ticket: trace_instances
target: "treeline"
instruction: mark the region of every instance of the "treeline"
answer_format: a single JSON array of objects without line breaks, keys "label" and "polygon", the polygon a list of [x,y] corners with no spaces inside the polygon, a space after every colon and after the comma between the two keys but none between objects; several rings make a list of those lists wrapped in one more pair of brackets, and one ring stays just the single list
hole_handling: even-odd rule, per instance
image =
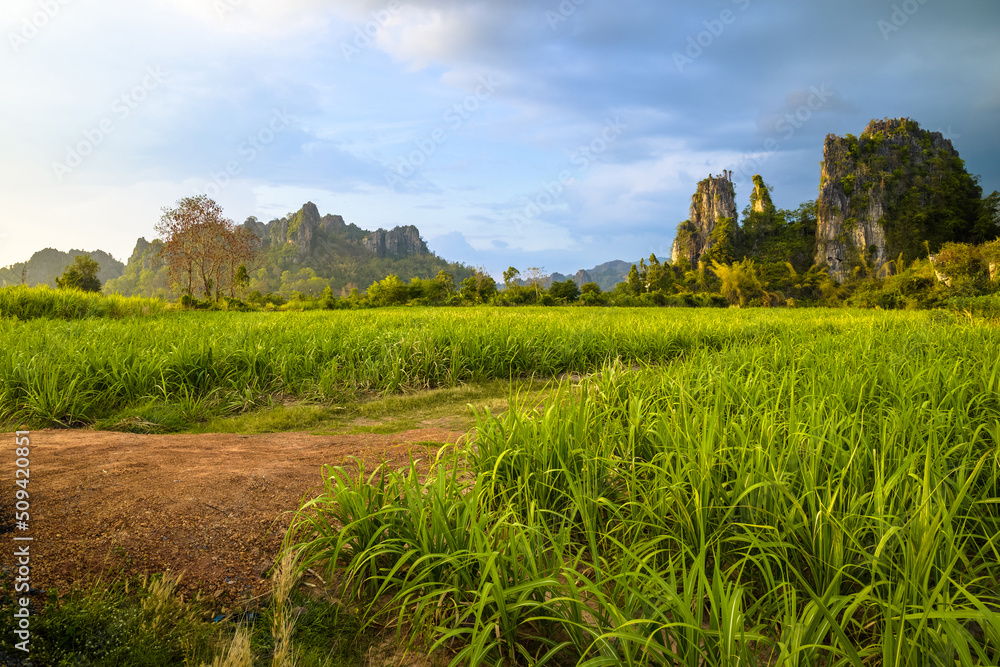
[{"label": "treeline", "polygon": [[[407,282],[392,274],[362,290],[353,287],[335,295],[328,286],[319,296],[294,292],[290,298],[274,293],[236,291],[236,295],[201,300],[186,294],[175,307],[200,310],[282,310],[354,309],[396,306],[493,306],[660,307],[849,307],[895,309],[923,309],[944,308],[990,318],[1000,317],[1000,239],[981,245],[948,243],[935,255],[906,264],[900,258],[876,269],[862,265],[843,283],[835,282],[821,266],[798,271],[791,262],[761,262],[751,259],[728,263],[716,260],[693,267],[684,262],[661,262],[654,254],[632,267],[626,280],[605,292],[594,282],[579,285],[571,279],[543,286],[539,273],[523,279],[517,269],[510,267],[499,284],[481,268],[461,282],[443,270],[432,278],[415,278]],[[171,309],[164,300],[108,296],[71,289],[17,287],[0,288],[0,316],[30,319],[36,317],[77,318],[161,313]]]},{"label": "treeline", "polygon": [[[484,269],[459,266],[453,271],[439,269],[434,277],[415,277],[407,282],[394,273],[373,280],[365,291],[349,283],[336,294],[330,283],[314,275],[282,282],[300,288],[276,293],[255,289],[244,263],[255,255],[253,237],[236,244],[231,222],[223,219],[217,205],[206,198],[182,199],[178,208],[165,210],[163,251],[174,283],[182,286],[181,308],[223,310],[300,310],[414,306],[493,305],[497,306],[756,307],[846,306],[889,309],[947,308],[1000,317],[1000,238],[978,245],[950,242],[935,248],[924,241],[925,256],[907,262],[904,255],[879,265],[870,265],[863,256],[845,281],[834,281],[825,265],[813,265],[817,222],[815,202],[807,202],[792,211],[774,208],[765,185],[758,177],[754,180],[761,198],[743,212],[743,226],[723,217],[715,224],[710,245],[695,265],[683,258],[675,262],[662,261],[653,254],[631,266],[626,279],[607,292],[594,281],[580,285],[571,279],[549,283],[541,268],[507,268],[500,284]],[[57,281],[62,286],[99,291],[98,264],[79,256]],[[1000,230],[1000,201],[996,193],[987,200],[993,215],[986,229]],[[47,295],[42,312],[57,300]]]},{"label": "treeline", "polygon": [[393,274],[373,283],[364,291],[355,288],[336,295],[328,288],[319,297],[296,293],[290,299],[274,294],[249,293],[245,301],[227,299],[218,304],[184,299],[185,306],[204,308],[304,310],[401,306],[467,306],[471,305],[526,306],[709,307],[851,307],[893,309],[949,308],[1000,317],[1000,239],[981,245],[946,243],[936,255],[905,264],[900,258],[876,269],[863,265],[857,268],[849,279],[839,284],[820,265],[799,271],[791,261],[762,262],[751,258],[728,263],[714,259],[694,267],[683,261],[675,263],[659,260],[654,254],[633,266],[626,280],[605,292],[594,282],[578,285],[572,280],[558,281],[545,288],[539,276],[523,279],[517,269],[510,267],[499,284],[481,268],[460,283],[444,270],[432,278],[415,278],[406,283]]}]

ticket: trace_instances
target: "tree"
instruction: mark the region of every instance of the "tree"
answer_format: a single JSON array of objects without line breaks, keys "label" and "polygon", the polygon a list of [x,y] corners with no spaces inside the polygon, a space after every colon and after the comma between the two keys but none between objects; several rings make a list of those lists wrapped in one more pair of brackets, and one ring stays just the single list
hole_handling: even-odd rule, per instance
[{"label": "tree", "polygon": [[643,286],[638,269],[633,263],[627,277],[627,285],[628,293],[637,296],[643,291]]},{"label": "tree", "polygon": [[234,277],[233,276],[232,284],[233,290],[241,296],[242,296],[243,292],[250,283],[250,277],[245,264],[241,263],[238,268]]},{"label": "tree", "polygon": [[446,298],[454,293],[455,289],[455,284],[454,275],[442,269],[438,273],[433,282],[441,287],[440,288],[443,292],[443,298]]},{"label": "tree", "polygon": [[589,282],[583,284],[580,288],[580,301],[585,305],[599,305],[604,299],[602,298],[601,289],[598,283],[594,282]]},{"label": "tree", "polygon": [[525,271],[525,275],[529,286],[533,287],[535,294],[535,300],[537,301],[540,296],[542,290],[541,283],[544,277],[544,267],[528,267]]},{"label": "tree", "polygon": [[508,269],[503,272],[503,278],[505,287],[508,291],[519,285],[518,277],[520,274],[519,270],[512,266],[509,266]]},{"label": "tree", "polygon": [[173,209],[165,208],[156,229],[164,244],[161,253],[168,266],[171,280],[180,285],[183,293],[193,296],[197,285],[209,299],[214,289],[216,301],[226,284],[232,296],[236,293],[238,266],[245,265],[253,259],[258,243],[257,237],[246,227],[237,228],[232,220],[225,218],[221,208],[216,202],[204,195],[182,198]]},{"label": "tree", "polygon": [[565,281],[559,282],[553,282],[549,289],[549,294],[557,300],[563,300],[570,303],[575,302],[578,298],[580,294],[580,290],[576,283],[570,278]]},{"label": "tree", "polygon": [[462,281],[461,285],[460,294],[463,299],[471,303],[486,303],[490,301],[497,292],[496,283],[494,279],[486,272],[485,268],[477,267],[474,271],[473,275]]},{"label": "tree", "polygon": [[731,217],[722,217],[717,220],[716,225],[709,237],[709,248],[702,255],[699,262],[706,266],[710,266],[715,262],[723,264],[729,264],[735,261],[735,238],[737,231],[735,220]]},{"label": "tree", "polygon": [[495,280],[488,274],[483,271],[477,271],[477,295],[481,303],[488,303],[497,293],[497,286]]},{"label": "tree", "polygon": [[367,291],[369,300],[375,305],[382,306],[402,305],[409,301],[410,295],[410,287],[394,274],[391,274],[381,281],[377,281],[370,286]]},{"label": "tree", "polygon": [[1000,192],[995,191],[988,196],[982,198],[981,203],[981,208],[973,234],[973,240],[979,243],[986,241],[990,241],[1000,236]]},{"label": "tree", "polygon": [[254,260],[259,243],[259,239],[247,227],[239,226],[229,232],[222,235],[219,246],[223,259],[217,265],[215,276],[216,300],[218,300],[219,289],[224,279],[228,280],[230,288],[230,297],[236,297],[236,291],[244,289],[249,283],[249,272],[245,264]]},{"label": "tree", "polygon": [[61,289],[68,289],[73,288],[85,291],[96,292],[101,292],[101,284],[98,275],[100,268],[98,262],[85,255],[76,255],[72,264],[66,267],[61,277],[56,278],[57,287]]}]

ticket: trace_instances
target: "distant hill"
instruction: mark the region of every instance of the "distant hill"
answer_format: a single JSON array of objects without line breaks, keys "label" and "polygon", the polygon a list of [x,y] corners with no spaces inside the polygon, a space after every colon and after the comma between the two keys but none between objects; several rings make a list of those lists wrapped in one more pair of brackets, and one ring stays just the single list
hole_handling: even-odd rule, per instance
[{"label": "distant hill", "polygon": [[575,274],[570,276],[556,272],[542,281],[542,286],[548,288],[552,282],[563,282],[568,279],[574,280],[579,286],[589,282],[596,282],[600,287],[602,291],[608,291],[612,289],[619,283],[625,281],[632,264],[621,260],[613,260],[585,270],[581,269]]},{"label": "distant hill", "polygon": [[27,262],[22,262],[0,269],[0,286],[18,285],[24,282],[29,286],[44,285],[56,287],[55,278],[61,276],[67,266],[73,263],[75,256],[86,255],[98,263],[100,267],[98,277],[102,284],[121,276],[125,269],[125,265],[104,251],[100,250],[91,251],[71,250],[64,252],[51,248],[47,248],[34,253]]},{"label": "distant hill", "polygon": [[[321,294],[328,285],[337,294],[355,287],[364,290],[374,282],[394,273],[406,282],[415,277],[432,277],[443,270],[454,275],[456,284],[470,275],[473,270],[458,263],[449,263],[430,252],[415,226],[403,226],[388,230],[367,231],[347,222],[339,215],[320,215],[316,205],[308,201],[299,211],[264,224],[252,216],[242,223],[260,239],[259,255],[250,270],[251,281],[247,291],[273,292],[289,296],[296,291],[308,296]],[[106,289],[128,295],[169,297],[167,269],[159,255],[163,243],[140,238],[120,278],[110,283]]]}]

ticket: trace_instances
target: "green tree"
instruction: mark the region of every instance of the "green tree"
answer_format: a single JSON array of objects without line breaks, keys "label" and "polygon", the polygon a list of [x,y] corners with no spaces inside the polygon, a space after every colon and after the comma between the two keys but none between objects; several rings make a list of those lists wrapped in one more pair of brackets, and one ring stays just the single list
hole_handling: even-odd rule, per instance
[{"label": "green tree", "polygon": [[233,292],[230,296],[242,297],[243,292],[249,284],[250,280],[250,277],[245,264],[240,264],[232,281],[232,288]]},{"label": "green tree", "polygon": [[98,262],[85,255],[76,255],[72,264],[66,267],[62,276],[56,278],[57,287],[63,289],[73,288],[93,292],[101,292],[101,283],[97,276],[100,269]]},{"label": "green tree", "polygon": [[497,293],[497,286],[495,280],[489,275],[484,272],[477,271],[477,293],[480,303],[488,303]]},{"label": "green tree", "polygon": [[983,198],[981,202],[981,208],[973,234],[973,239],[977,242],[988,242],[1000,236],[1000,192],[994,191],[988,196]]},{"label": "green tree", "polygon": [[473,274],[466,279],[461,283],[460,294],[463,299],[470,303],[486,303],[490,301],[497,292],[496,281],[482,268],[475,268]]},{"label": "green tree", "polygon": [[711,266],[715,262],[722,264],[731,264],[735,259],[735,238],[737,229],[734,218],[728,217],[723,217],[718,219],[715,227],[709,236],[709,249],[702,254],[700,262],[707,266]]},{"label": "green tree", "polygon": [[603,303],[607,300],[602,294],[599,284],[595,282],[590,282],[583,284],[580,288],[580,302],[588,306],[599,305]]},{"label": "green tree", "polygon": [[403,282],[398,276],[391,274],[383,280],[373,283],[367,290],[368,298],[373,304],[381,306],[387,306],[405,304],[409,299],[410,290],[407,284]]},{"label": "green tree", "polygon": [[506,290],[510,290],[515,287],[519,286],[518,276],[520,275],[519,270],[512,266],[509,266],[507,270],[503,272],[503,277]]},{"label": "green tree", "polygon": [[455,289],[455,282],[454,275],[445,271],[442,268],[438,273],[434,280],[434,282],[441,286],[445,298],[454,293]]},{"label": "green tree", "polygon": [[636,296],[642,293],[644,286],[641,279],[637,266],[633,263],[626,279],[628,293]]},{"label": "green tree", "polygon": [[553,298],[570,303],[574,302],[580,297],[580,290],[576,283],[572,279],[568,279],[560,282],[553,282],[548,291]]}]

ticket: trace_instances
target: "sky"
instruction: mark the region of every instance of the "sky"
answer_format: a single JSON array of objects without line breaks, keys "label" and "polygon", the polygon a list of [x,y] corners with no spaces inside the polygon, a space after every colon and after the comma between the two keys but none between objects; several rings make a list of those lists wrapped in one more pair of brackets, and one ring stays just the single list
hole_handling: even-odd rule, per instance
[{"label": "sky", "polygon": [[739,210],[747,204],[755,172],[765,177],[778,207],[793,208],[817,196],[824,136],[861,133],[870,119],[907,116],[950,139],[987,194],[1000,186],[1000,2],[989,0],[688,1],[654,0],[3,0],[0,17],[0,267],[25,260],[41,248],[105,250],[124,262],[140,236],[152,240],[162,210],[185,197],[207,193],[235,220],[280,218],[309,202],[366,230],[415,224],[432,250],[446,259],[484,267],[496,275],[509,265],[569,273],[615,259],[666,256],[698,181],[726,169],[733,170]]}]

